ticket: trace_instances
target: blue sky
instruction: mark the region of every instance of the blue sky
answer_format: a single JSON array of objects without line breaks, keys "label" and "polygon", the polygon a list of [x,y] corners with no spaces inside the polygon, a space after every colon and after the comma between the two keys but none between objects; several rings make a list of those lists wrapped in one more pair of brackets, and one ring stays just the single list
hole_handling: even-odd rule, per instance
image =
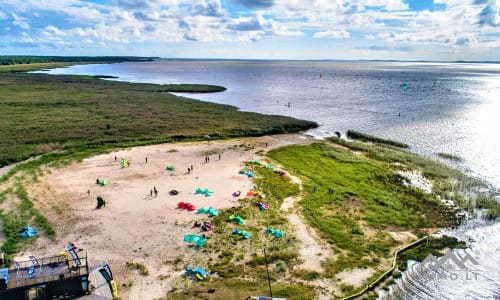
[{"label": "blue sky", "polygon": [[452,61],[457,60],[481,60],[500,61],[500,0],[192,0],[3,0],[0,9],[0,55],[118,55],[151,56],[178,58],[240,58],[263,59],[376,59]]}]

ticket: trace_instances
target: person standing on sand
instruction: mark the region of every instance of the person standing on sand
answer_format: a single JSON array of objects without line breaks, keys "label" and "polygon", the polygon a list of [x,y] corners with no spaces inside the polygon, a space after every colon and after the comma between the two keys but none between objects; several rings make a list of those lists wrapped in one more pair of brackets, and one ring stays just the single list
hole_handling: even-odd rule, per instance
[{"label": "person standing on sand", "polygon": [[155,197],[157,197],[158,191],[155,186],[154,186],[153,190],[155,195]]},{"label": "person standing on sand", "polygon": [[148,163],[148,159],[149,158],[145,157],[145,162]]},{"label": "person standing on sand", "polygon": [[221,160],[221,154],[219,152],[218,157],[218,159]]}]

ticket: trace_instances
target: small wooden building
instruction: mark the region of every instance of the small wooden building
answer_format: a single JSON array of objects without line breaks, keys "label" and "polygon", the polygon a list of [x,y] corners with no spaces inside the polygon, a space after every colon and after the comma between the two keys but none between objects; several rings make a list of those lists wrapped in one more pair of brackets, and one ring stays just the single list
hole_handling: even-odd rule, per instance
[{"label": "small wooden building", "polygon": [[88,279],[89,269],[86,256],[80,257],[70,252],[71,256],[67,254],[66,251],[62,251],[58,256],[39,258],[32,256],[26,261],[12,262],[9,267],[0,269],[0,300],[34,300],[63,299],[70,299],[88,294]]}]

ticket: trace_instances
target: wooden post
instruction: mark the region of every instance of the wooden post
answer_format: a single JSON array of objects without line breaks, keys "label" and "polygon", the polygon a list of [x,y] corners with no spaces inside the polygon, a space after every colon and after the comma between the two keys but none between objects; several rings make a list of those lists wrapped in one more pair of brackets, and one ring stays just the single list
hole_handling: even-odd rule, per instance
[{"label": "wooden post", "polygon": [[267,273],[268,281],[270,296],[272,299],[272,292],[271,285],[270,276],[268,268],[267,257],[265,248],[264,247],[264,252],[266,268]]}]

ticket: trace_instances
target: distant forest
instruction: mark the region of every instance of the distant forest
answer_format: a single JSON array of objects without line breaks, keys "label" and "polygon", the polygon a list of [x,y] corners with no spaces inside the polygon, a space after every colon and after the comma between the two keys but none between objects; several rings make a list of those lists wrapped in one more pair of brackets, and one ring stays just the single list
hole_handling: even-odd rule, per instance
[{"label": "distant forest", "polygon": [[0,65],[30,64],[35,63],[65,62],[90,62],[94,61],[105,62],[112,62],[135,61],[151,61],[157,58],[153,57],[143,57],[121,56],[18,56],[16,55],[12,56],[0,56]]}]

